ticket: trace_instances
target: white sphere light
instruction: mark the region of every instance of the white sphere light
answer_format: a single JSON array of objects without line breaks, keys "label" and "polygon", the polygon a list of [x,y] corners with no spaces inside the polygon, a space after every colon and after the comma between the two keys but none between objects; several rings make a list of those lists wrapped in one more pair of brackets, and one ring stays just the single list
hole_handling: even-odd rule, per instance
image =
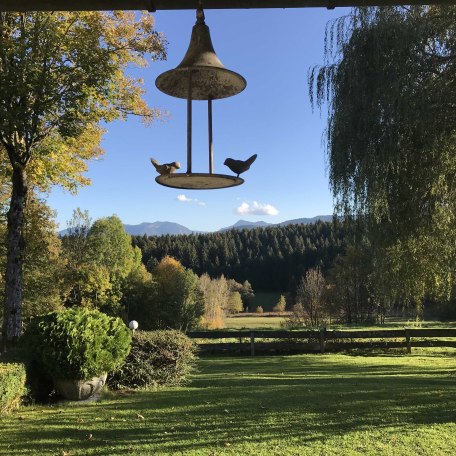
[{"label": "white sphere light", "polygon": [[135,330],[137,329],[139,325],[137,321],[135,320],[133,320],[129,322],[129,327],[131,330]]}]

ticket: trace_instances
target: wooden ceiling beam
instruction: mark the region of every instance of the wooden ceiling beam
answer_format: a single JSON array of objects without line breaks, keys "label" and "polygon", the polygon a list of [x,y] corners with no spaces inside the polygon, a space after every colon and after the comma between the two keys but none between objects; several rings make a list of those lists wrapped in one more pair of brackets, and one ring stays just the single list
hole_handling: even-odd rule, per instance
[{"label": "wooden ceiling beam", "polygon": [[[66,11],[111,10],[148,10],[153,12],[159,10],[176,10],[195,9],[197,5],[197,0],[0,0],[0,11]],[[278,8],[289,8],[322,7],[332,9],[336,7],[367,6],[381,6],[398,4],[397,0],[203,0],[203,9],[233,9]],[[440,4],[454,4],[456,0],[435,0],[431,3]],[[408,0],[406,4],[427,4],[430,2],[423,1]]]}]

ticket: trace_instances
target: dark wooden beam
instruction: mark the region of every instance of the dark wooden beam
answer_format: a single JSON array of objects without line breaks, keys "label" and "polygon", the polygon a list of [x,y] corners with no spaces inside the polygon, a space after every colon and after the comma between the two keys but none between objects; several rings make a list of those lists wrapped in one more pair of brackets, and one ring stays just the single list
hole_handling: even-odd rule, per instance
[{"label": "dark wooden beam", "polygon": [[[104,10],[147,10],[151,11],[164,10],[176,10],[195,9],[197,5],[197,0],[0,0],[0,11],[65,11]],[[261,8],[292,8],[315,7],[333,8],[338,7],[395,5],[399,1],[391,0],[203,0],[203,8],[208,9],[238,9]],[[456,0],[431,0],[431,3],[440,4],[455,4]],[[424,0],[407,0],[406,4],[429,4]]]}]

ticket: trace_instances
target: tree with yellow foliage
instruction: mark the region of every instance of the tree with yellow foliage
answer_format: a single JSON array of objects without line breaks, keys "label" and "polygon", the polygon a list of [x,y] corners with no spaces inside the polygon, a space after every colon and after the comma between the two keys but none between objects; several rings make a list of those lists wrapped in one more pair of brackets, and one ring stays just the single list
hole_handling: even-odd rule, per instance
[{"label": "tree with yellow foliage", "polygon": [[203,294],[204,302],[204,313],[201,322],[201,326],[208,329],[219,329],[225,327],[225,309],[227,306],[230,293],[227,281],[223,275],[217,279],[211,279],[209,275],[206,273],[199,278],[199,288]]},{"label": "tree with yellow foliage", "polygon": [[117,12],[52,12],[0,13],[0,135],[1,153],[7,156],[10,166],[8,172],[12,185],[7,225],[7,257],[5,277],[5,293],[2,338],[4,346],[15,342],[21,333],[22,321],[24,232],[27,198],[32,184],[44,190],[58,183],[71,191],[90,182],[82,175],[87,168],[86,161],[98,157],[102,152],[99,145],[103,130],[99,123],[125,118],[130,114],[139,115],[149,122],[160,116],[160,112],[149,108],[142,98],[143,93],[142,80],[127,75],[125,70],[131,66],[144,67],[147,55],[153,60],[165,58],[165,42],[162,36],[154,30],[153,18],[147,13]]},{"label": "tree with yellow foliage", "polygon": [[285,311],[286,309],[286,299],[284,295],[280,295],[279,301],[276,304],[273,309],[274,312],[280,313]]},{"label": "tree with yellow foliage", "polygon": [[152,308],[145,310],[149,316],[148,328],[152,329],[179,329],[185,331],[197,326],[205,310],[203,294],[198,285],[198,276],[189,269],[187,269],[178,261],[171,257],[165,256],[152,272],[153,278],[156,284],[156,293],[152,302]]},{"label": "tree with yellow foliage", "polygon": [[[56,310],[62,309],[61,295],[62,287],[62,274],[65,264],[61,254],[61,241],[58,237],[54,220],[55,214],[45,203],[30,191],[26,210],[24,232],[25,243],[23,272],[24,276],[23,285],[23,321],[29,321],[33,316],[40,315]],[[6,223],[4,207],[0,202],[0,270],[5,271],[7,249],[6,242]],[[4,289],[4,275],[0,274],[0,289]],[[0,318],[3,312],[0,308]]]}]

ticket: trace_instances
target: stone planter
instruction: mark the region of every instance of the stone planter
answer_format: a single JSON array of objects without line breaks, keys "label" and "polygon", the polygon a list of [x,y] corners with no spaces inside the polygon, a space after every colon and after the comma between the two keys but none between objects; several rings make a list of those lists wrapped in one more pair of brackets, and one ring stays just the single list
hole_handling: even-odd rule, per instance
[{"label": "stone planter", "polygon": [[102,374],[101,376],[92,378],[87,380],[64,380],[60,379],[54,380],[54,385],[57,392],[65,398],[69,400],[85,400],[90,398],[101,390],[106,382],[107,374]]}]

